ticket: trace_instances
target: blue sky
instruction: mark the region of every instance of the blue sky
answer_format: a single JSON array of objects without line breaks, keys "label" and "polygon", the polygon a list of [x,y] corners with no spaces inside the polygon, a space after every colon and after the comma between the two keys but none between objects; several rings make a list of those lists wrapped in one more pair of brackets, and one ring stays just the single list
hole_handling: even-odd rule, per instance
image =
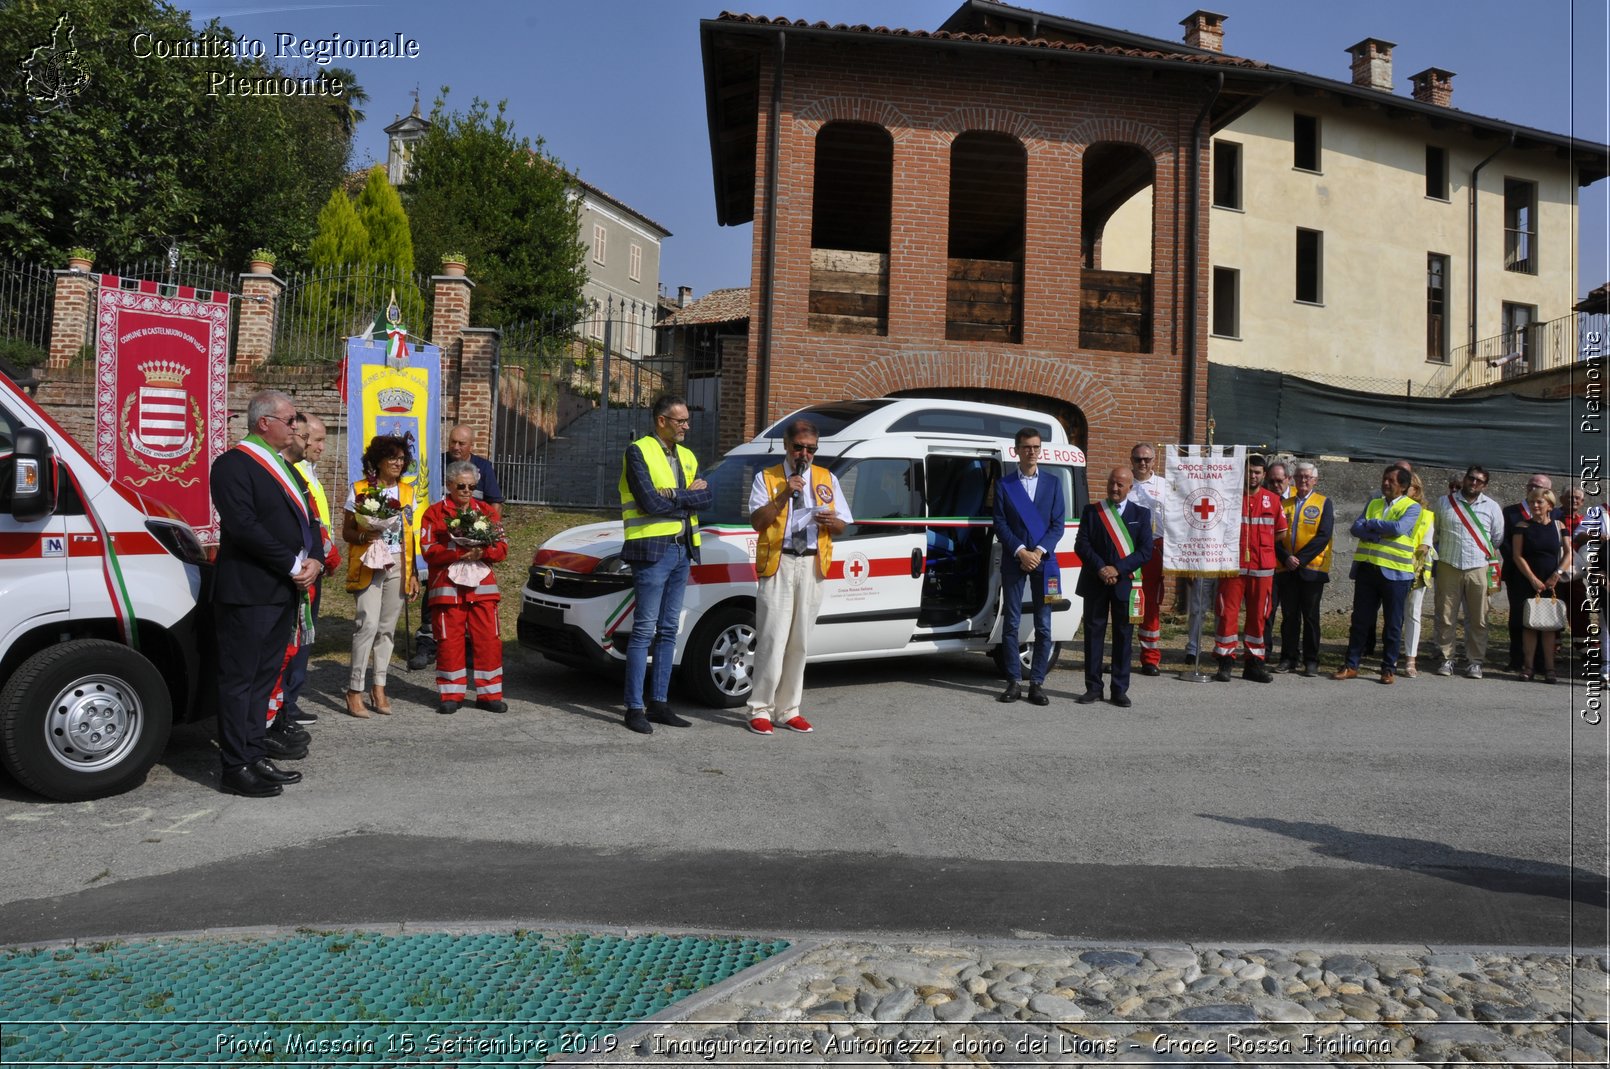
[{"label": "blue sky", "polygon": [[[582,177],[673,231],[663,253],[661,282],[670,291],[688,284],[698,293],[749,283],[751,228],[716,226],[698,25],[725,8],[679,0],[483,0],[479,3],[401,0],[378,4],[285,4],[247,0],[180,0],[200,22],[215,16],[238,33],[272,43],[273,36],[382,38],[401,33],[420,42],[418,59],[346,61],[371,97],[357,143],[357,161],[385,159],[384,126],[409,109],[416,84],[425,113],[442,85],[451,86],[450,104],[463,109],[473,97],[507,102],[518,132],[536,138]],[[1408,96],[1408,75],[1435,65],[1455,72],[1453,104],[1472,113],[1609,143],[1610,46],[1604,0],[1550,0],[1529,4],[1472,0],[1456,4],[1418,0],[1351,0],[1344,4],[1286,0],[1215,0],[1203,5],[1226,15],[1226,52],[1341,80],[1351,77],[1346,47],[1369,35],[1394,42],[1395,92]],[[960,2],[749,0],[726,9],[752,14],[932,30],[942,23]],[[1191,0],[1042,0],[1022,6],[1171,40],[1183,34],[1178,22],[1199,5]],[[1579,262],[1583,292],[1610,278],[1610,180],[1582,190]]]}]

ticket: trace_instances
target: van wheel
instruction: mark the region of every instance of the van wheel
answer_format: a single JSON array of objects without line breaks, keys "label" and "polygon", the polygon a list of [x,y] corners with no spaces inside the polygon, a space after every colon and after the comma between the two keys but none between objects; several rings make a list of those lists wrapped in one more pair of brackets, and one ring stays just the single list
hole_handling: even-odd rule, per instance
[{"label": "van wheel", "polygon": [[[1018,654],[1021,679],[1028,679],[1032,669],[1033,647],[1032,641],[1019,643]],[[1008,656],[1007,649],[1003,644],[999,644],[990,651],[998,671],[1003,678],[1008,678],[1006,657]],[[1062,647],[1062,642],[1052,642],[1047,670],[1054,668],[1059,660]]]},{"label": "van wheel", "polygon": [[690,638],[684,650],[681,668],[682,681],[692,697],[704,705],[715,708],[732,708],[746,704],[752,689],[752,676],[755,660],[755,618],[753,610],[737,605],[720,608],[706,615]]},{"label": "van wheel", "polygon": [[167,744],[172,722],[172,706],[168,687],[157,668],[131,648],[106,640],[84,639],[51,646],[22,664],[0,693],[0,763],[21,784],[46,797],[62,801],[79,801],[117,794],[140,784]]}]

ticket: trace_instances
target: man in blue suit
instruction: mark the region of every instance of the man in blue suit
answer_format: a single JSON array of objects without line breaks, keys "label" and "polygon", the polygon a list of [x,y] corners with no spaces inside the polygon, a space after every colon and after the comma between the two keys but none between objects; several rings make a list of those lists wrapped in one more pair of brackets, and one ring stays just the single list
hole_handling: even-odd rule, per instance
[{"label": "man in blue suit", "polygon": [[1112,665],[1111,703],[1126,709],[1133,704],[1127,693],[1130,682],[1132,631],[1129,611],[1131,588],[1142,567],[1150,558],[1153,550],[1150,510],[1127,499],[1133,484],[1133,473],[1127,468],[1115,468],[1108,477],[1106,500],[1084,507],[1075,548],[1082,565],[1076,589],[1083,600],[1083,614],[1086,691],[1075,702],[1088,705],[1103,698],[1103,670],[1107,622],[1110,614],[1114,633]]},{"label": "man in blue suit", "polygon": [[1003,609],[1002,644],[1009,683],[997,700],[1015,703],[1021,696],[1021,663],[1017,652],[1024,580],[1028,578],[1034,614],[1035,642],[1027,701],[1040,707],[1050,703],[1042,689],[1051,654],[1051,606],[1047,598],[1061,597],[1060,578],[1055,549],[1064,532],[1066,509],[1060,478],[1053,474],[1040,477],[1037,467],[1042,438],[1037,430],[1025,426],[1015,434],[1018,468],[1001,479],[996,488],[993,514],[994,530],[1002,545],[1001,565]]}]

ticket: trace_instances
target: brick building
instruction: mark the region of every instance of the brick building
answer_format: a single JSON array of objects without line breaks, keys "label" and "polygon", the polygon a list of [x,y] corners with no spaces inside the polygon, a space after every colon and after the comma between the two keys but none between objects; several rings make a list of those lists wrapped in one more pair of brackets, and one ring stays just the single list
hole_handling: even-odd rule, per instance
[{"label": "brick building", "polygon": [[[840,397],[935,393],[1024,405],[1055,414],[1089,454],[1093,471],[1122,461],[1134,440],[1200,441],[1206,420],[1208,263],[1201,226],[1209,196],[1209,134],[1214,114],[1235,107],[1240,97],[1224,76],[1262,65],[1190,45],[1162,52],[1155,41],[972,0],[934,32],[839,26],[731,14],[701,23],[719,223],[754,223],[748,374],[742,384],[724,382],[725,404],[741,404],[745,437],[797,405]],[[1122,206],[1149,189],[1153,208],[1146,270],[1102,270],[1103,227]]]}]

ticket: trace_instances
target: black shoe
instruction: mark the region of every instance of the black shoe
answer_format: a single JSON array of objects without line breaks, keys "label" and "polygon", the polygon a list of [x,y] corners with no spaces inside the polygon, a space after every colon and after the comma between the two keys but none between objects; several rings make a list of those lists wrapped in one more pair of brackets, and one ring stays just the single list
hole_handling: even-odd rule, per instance
[{"label": "black shoe", "polygon": [[318,714],[298,708],[290,717],[290,722],[297,725],[304,725],[318,722],[319,719]]},{"label": "black shoe", "polygon": [[997,701],[1003,703],[1012,703],[1018,701],[1022,696],[1021,686],[1019,680],[1011,680],[1001,694],[997,697]]},{"label": "black shoe", "polygon": [[666,701],[652,701],[648,703],[647,714],[647,719],[653,723],[677,727],[685,727],[692,726],[692,722],[676,714]]},{"label": "black shoe", "polygon": [[264,748],[267,757],[279,760],[299,760],[305,758],[308,754],[308,748],[306,744],[299,745],[276,737],[278,733],[270,732],[264,736]]},{"label": "black shoe", "polygon": [[508,709],[507,703],[501,700],[489,701],[476,700],[475,704],[478,708],[489,712],[498,713],[505,713]]},{"label": "black shoe", "polygon": [[304,775],[299,771],[278,769],[269,758],[263,758],[250,767],[260,778],[270,783],[282,784],[294,784],[302,781]]},{"label": "black shoe", "polygon": [[1092,704],[1103,699],[1103,691],[1099,688],[1091,688],[1074,700],[1078,704],[1085,705]]},{"label": "black shoe", "polygon": [[1306,664],[1301,674],[1305,677],[1313,678],[1318,677],[1320,673],[1317,662],[1311,662]]},{"label": "black shoe", "polygon": [[653,729],[643,709],[628,709],[625,716],[625,726],[631,731],[642,734],[653,734]]},{"label": "black shoe", "polygon": [[1261,659],[1248,656],[1245,662],[1242,673],[1242,677],[1247,680],[1259,683],[1268,683],[1272,681],[1272,677]]},{"label": "black shoe", "polygon": [[417,671],[432,667],[436,659],[436,652],[433,646],[429,651],[420,646],[407,661],[407,667],[411,670]]},{"label": "black shoe", "polygon": [[1115,691],[1110,700],[1112,705],[1122,708],[1130,708],[1133,704],[1126,692],[1120,691]]},{"label": "black shoe", "polygon": [[295,724],[283,715],[277,716],[274,723],[268,730],[268,735],[277,737],[283,742],[291,746],[307,746],[311,740],[311,734],[305,729]]},{"label": "black shoe", "polygon": [[1160,666],[1147,663],[1149,664],[1143,664],[1140,668],[1140,674],[1146,676],[1155,677],[1160,675]]},{"label": "black shoe", "polygon": [[1232,682],[1232,671],[1235,660],[1231,657],[1217,657],[1218,669],[1211,677],[1213,681],[1222,682]]},{"label": "black shoe", "polygon": [[1049,697],[1044,694],[1040,684],[1032,683],[1028,687],[1027,700],[1031,704],[1037,706],[1045,706],[1049,705],[1050,701]]},{"label": "black shoe", "polygon": [[1279,674],[1285,674],[1296,673],[1299,667],[1295,661],[1287,660],[1282,660],[1274,671]]},{"label": "black shoe", "polygon": [[456,713],[461,707],[462,703],[455,701],[448,701],[440,703],[437,709],[437,713],[441,715],[451,715]]},{"label": "black shoe", "polygon": [[220,790],[225,793],[251,798],[264,798],[280,795],[284,789],[279,783],[271,782],[260,775],[250,765],[223,771],[220,780]]}]

